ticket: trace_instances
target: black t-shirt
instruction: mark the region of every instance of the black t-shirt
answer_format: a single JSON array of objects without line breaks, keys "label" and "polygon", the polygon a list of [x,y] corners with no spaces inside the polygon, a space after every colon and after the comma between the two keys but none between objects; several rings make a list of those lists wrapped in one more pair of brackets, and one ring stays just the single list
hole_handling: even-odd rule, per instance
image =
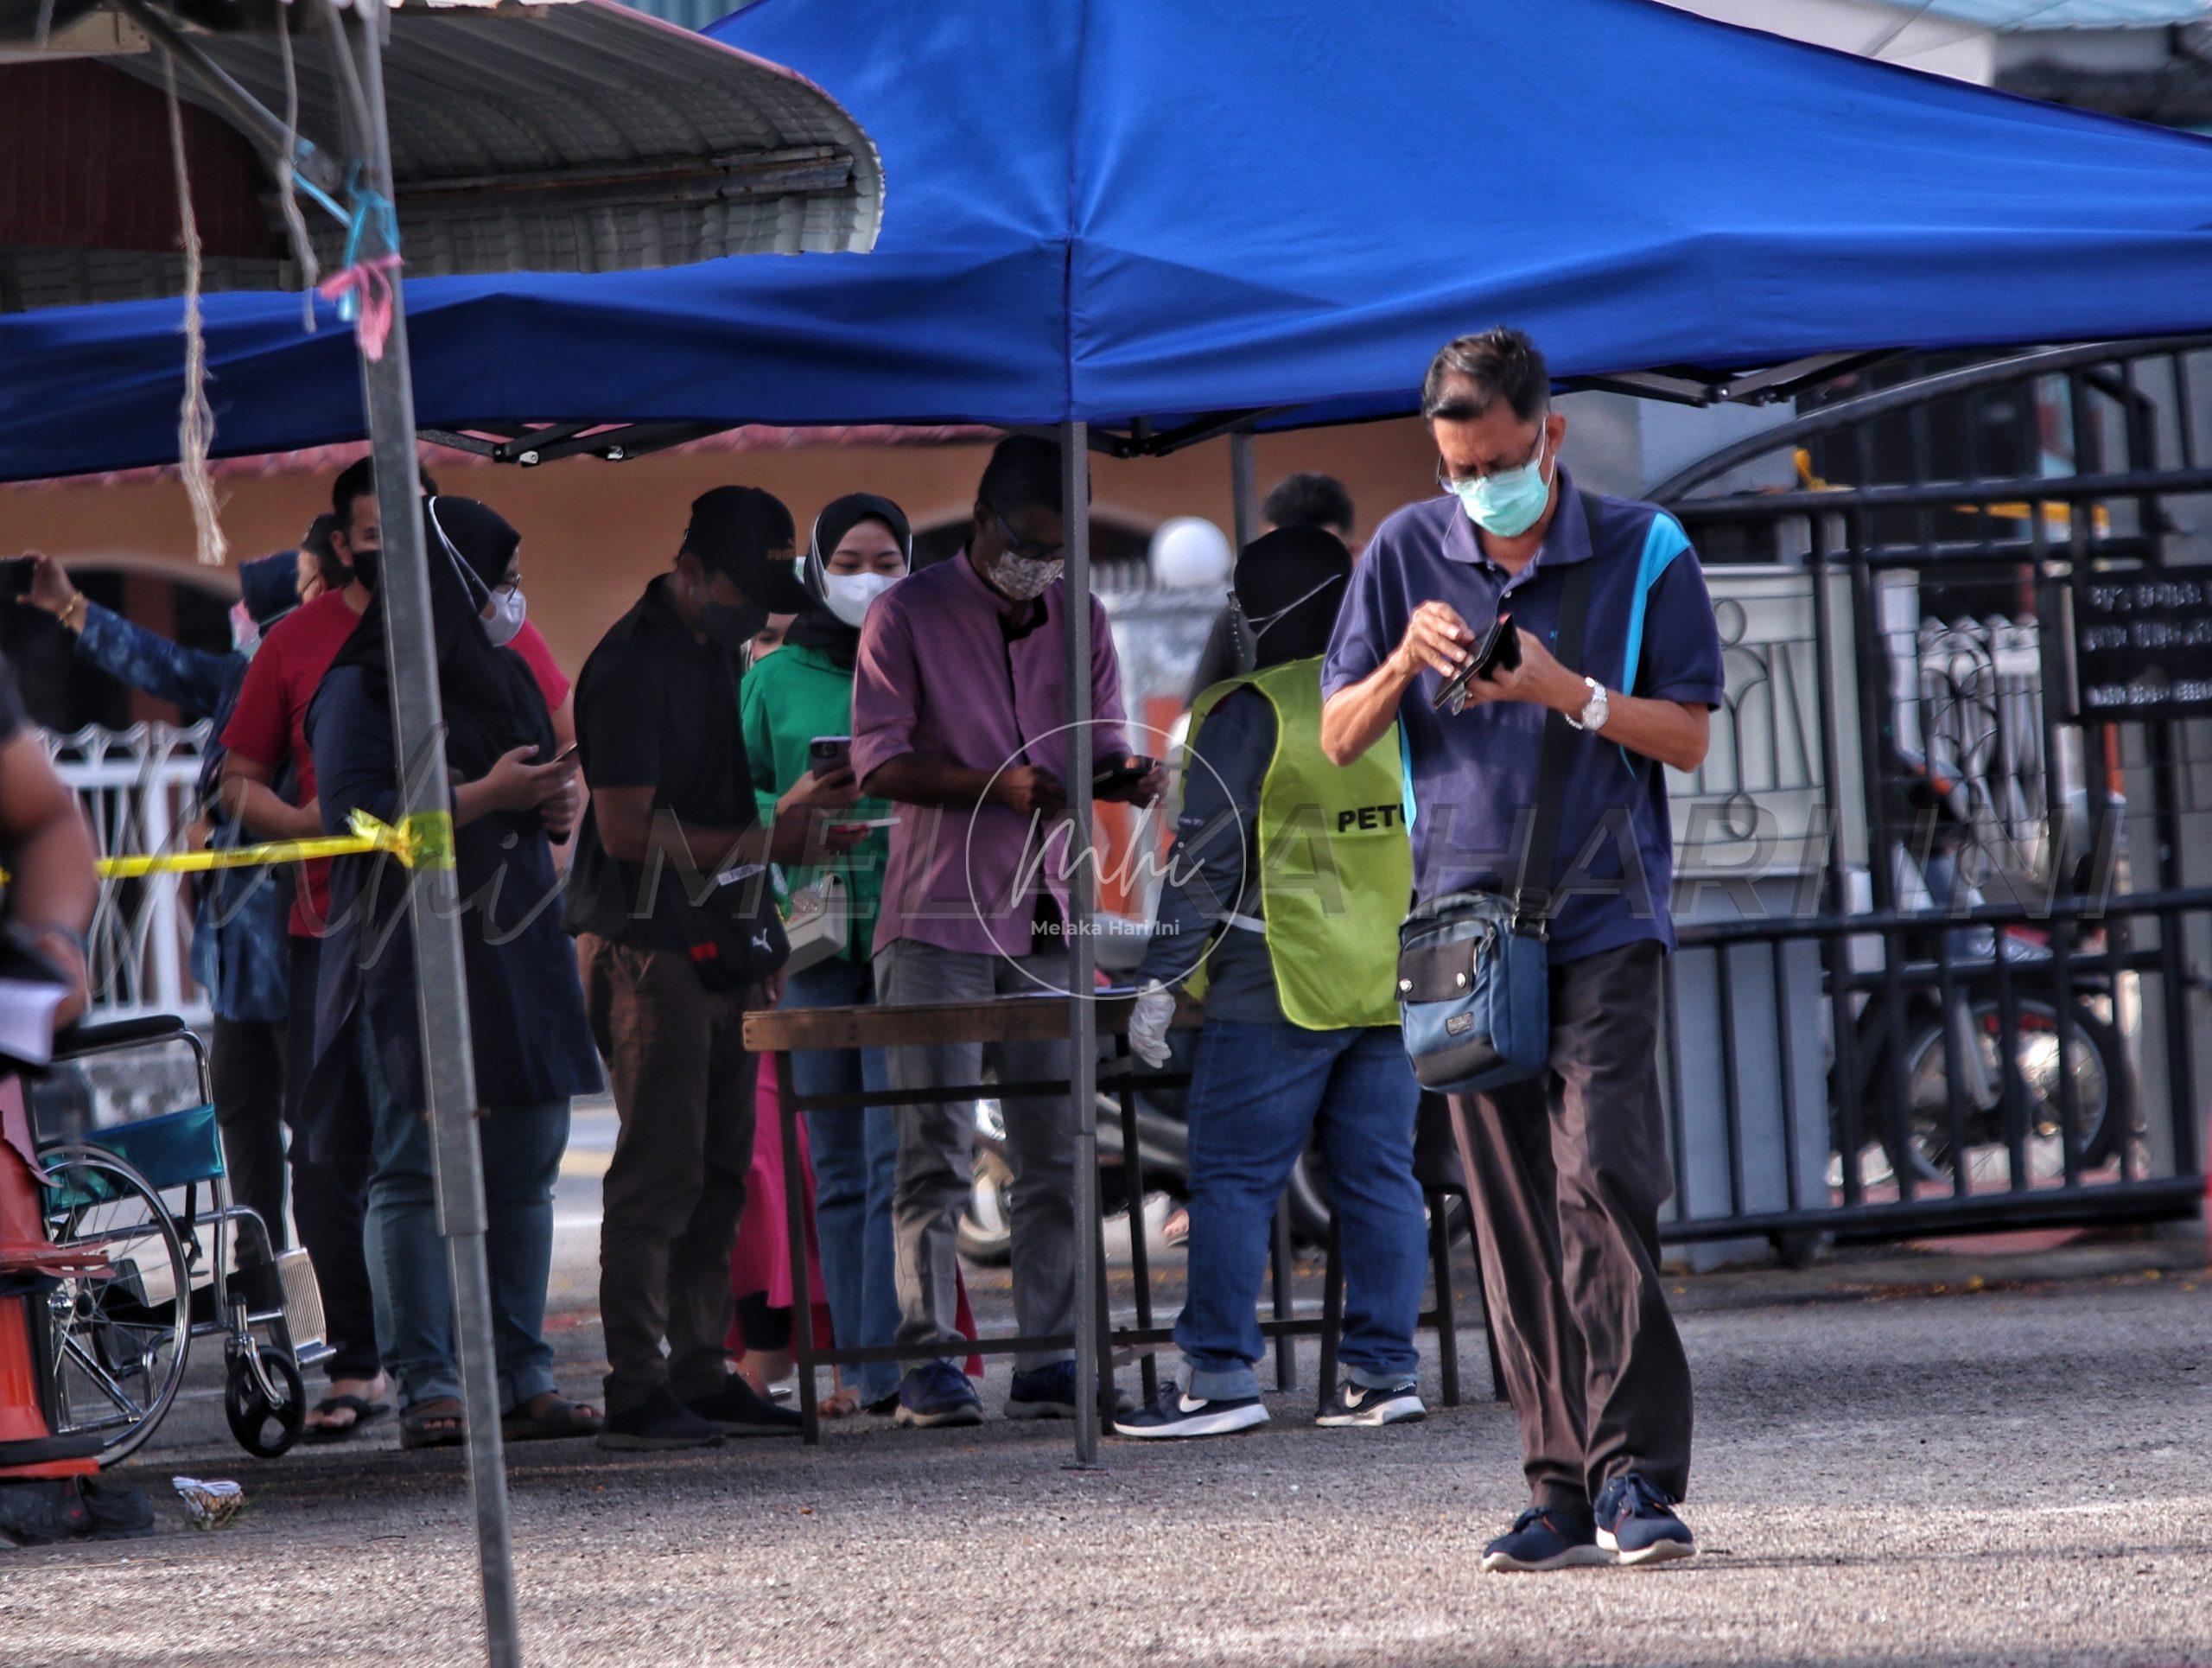
[{"label": "black t-shirt", "polygon": [[3,656],[0,656],[0,744],[4,744],[27,726],[28,719],[16,684],[11,663]]},{"label": "black t-shirt", "polygon": [[[740,831],[758,823],[758,812],[738,710],[740,668],[734,657],[692,636],[676,612],[664,576],[652,582],[640,601],[610,629],[587,660],[576,684],[574,704],[580,764],[589,788],[652,787],[656,816],[665,810],[688,824]],[[679,922],[685,878],[678,863],[640,864],[613,860],[601,843],[594,812],[588,806],[579,831],[569,876],[564,920],[567,930],[656,948],[686,945],[690,939]],[[766,876],[738,883],[766,895]],[[658,871],[650,889],[648,869]]]}]

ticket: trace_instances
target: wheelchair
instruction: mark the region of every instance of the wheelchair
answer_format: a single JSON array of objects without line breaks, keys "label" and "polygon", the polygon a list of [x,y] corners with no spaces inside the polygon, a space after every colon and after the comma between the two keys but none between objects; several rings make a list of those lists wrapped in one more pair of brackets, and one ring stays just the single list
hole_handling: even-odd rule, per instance
[{"label": "wheelchair", "polygon": [[118,1463],[149,1440],[171,1406],[186,1374],[193,1338],[220,1335],[226,1362],[225,1410],[232,1435],[251,1455],[271,1459],[289,1450],[304,1427],[307,1403],[302,1370],[329,1357],[319,1289],[306,1251],[276,1251],[268,1227],[252,1209],[232,1202],[214,1114],[208,1058],[201,1040],[178,1017],[159,1016],[75,1028],[56,1038],[54,1066],[146,1048],[188,1047],[196,1073],[198,1104],[133,1121],[54,1132],[40,1115],[56,1079],[27,1084],[45,1183],[46,1231],[57,1250],[94,1253],[84,1268],[61,1277],[48,1300],[43,1325],[48,1417],[55,1437],[98,1436],[100,1465]]}]

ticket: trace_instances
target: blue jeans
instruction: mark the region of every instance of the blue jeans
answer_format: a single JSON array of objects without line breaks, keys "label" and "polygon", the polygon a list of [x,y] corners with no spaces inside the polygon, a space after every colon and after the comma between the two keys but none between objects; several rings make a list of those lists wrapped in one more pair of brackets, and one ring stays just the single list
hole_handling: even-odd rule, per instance
[{"label": "blue jeans", "polygon": [[1426,1268],[1426,1231],[1422,1198],[1412,1170],[1418,1088],[1395,1028],[1308,1031],[1290,1024],[1208,1020],[1199,1040],[1187,1113],[1191,1181],[1187,1298],[1173,1334],[1188,1365],[1191,1394],[1217,1400],[1256,1396],[1263,1340],[1255,1313],[1277,1202],[1309,1138],[1318,1129],[1346,1274],[1346,1303],[1340,1357],[1355,1383],[1383,1386],[1415,1376],[1420,1356],[1413,1340]]},{"label": "blue jeans", "polygon": [[[892,1214],[898,1143],[895,1109],[884,1105],[857,1111],[808,1113],[807,1127],[816,1185],[816,1214],[823,1279],[836,1340],[840,1346],[867,1347],[895,1344],[899,1323]],[[888,1081],[883,1053],[872,1049],[795,1052],[791,1064],[795,1087],[802,1096],[882,1092]],[[788,976],[782,1005],[785,1009],[859,1005],[873,1001],[872,970],[836,957]],[[855,1385],[865,1404],[896,1392],[900,1373],[897,1362],[879,1362],[847,1371],[847,1382]]]},{"label": "blue jeans", "polygon": [[[425,1115],[397,1107],[372,1069],[369,1086],[373,1120],[373,1169],[368,1189],[365,1246],[374,1281],[377,1333],[385,1365],[398,1380],[402,1410],[431,1400],[463,1396],[452,1317],[452,1288],[447,1246],[438,1229],[429,1120]],[[478,1120],[487,1215],[486,1251],[502,1410],[508,1411],[555,1388],[551,1349],[543,1336],[553,1233],[552,1192],[569,1131],[569,1102],[561,1100],[488,1108]]]}]

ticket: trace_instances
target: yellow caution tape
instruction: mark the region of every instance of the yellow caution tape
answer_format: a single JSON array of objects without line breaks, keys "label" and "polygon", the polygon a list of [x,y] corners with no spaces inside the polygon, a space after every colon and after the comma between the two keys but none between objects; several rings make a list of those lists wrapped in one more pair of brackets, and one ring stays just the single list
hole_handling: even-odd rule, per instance
[{"label": "yellow caution tape", "polygon": [[[98,860],[98,872],[105,879],[137,878],[162,873],[197,873],[382,852],[391,855],[410,869],[451,869],[454,866],[453,824],[449,812],[423,812],[406,818],[396,828],[356,808],[349,817],[352,833],[226,848],[107,857]],[[0,870],[0,885],[11,877]]]}]

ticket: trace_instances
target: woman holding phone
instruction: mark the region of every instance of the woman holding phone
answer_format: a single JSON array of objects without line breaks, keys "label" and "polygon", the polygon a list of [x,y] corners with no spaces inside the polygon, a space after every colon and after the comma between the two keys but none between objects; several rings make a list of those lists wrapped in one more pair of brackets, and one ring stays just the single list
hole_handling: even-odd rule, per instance
[{"label": "woman holding phone", "polygon": [[[741,688],[744,736],[764,819],[807,805],[831,812],[830,829],[856,843],[821,866],[795,869],[786,877],[796,890],[833,873],[843,884],[849,913],[847,941],[840,953],[788,975],[783,1004],[787,1009],[856,1005],[873,1000],[871,948],[888,847],[889,805],[860,798],[849,762],[851,697],[860,630],[870,602],[909,572],[912,544],[907,519],[897,504],[869,493],[854,493],[833,501],[817,518],[804,563],[804,582],[814,604],[793,620],[781,649],[754,662]],[[822,1264],[836,1340],[842,1347],[894,1343],[898,1323],[891,1218],[898,1133],[892,1107],[808,1115]],[[798,1052],[791,1059],[796,1087],[807,1095],[881,1090],[888,1081],[879,1050]],[[899,1368],[888,1361],[859,1368],[855,1389],[841,1390],[824,1413],[891,1410],[896,1403]]]}]

